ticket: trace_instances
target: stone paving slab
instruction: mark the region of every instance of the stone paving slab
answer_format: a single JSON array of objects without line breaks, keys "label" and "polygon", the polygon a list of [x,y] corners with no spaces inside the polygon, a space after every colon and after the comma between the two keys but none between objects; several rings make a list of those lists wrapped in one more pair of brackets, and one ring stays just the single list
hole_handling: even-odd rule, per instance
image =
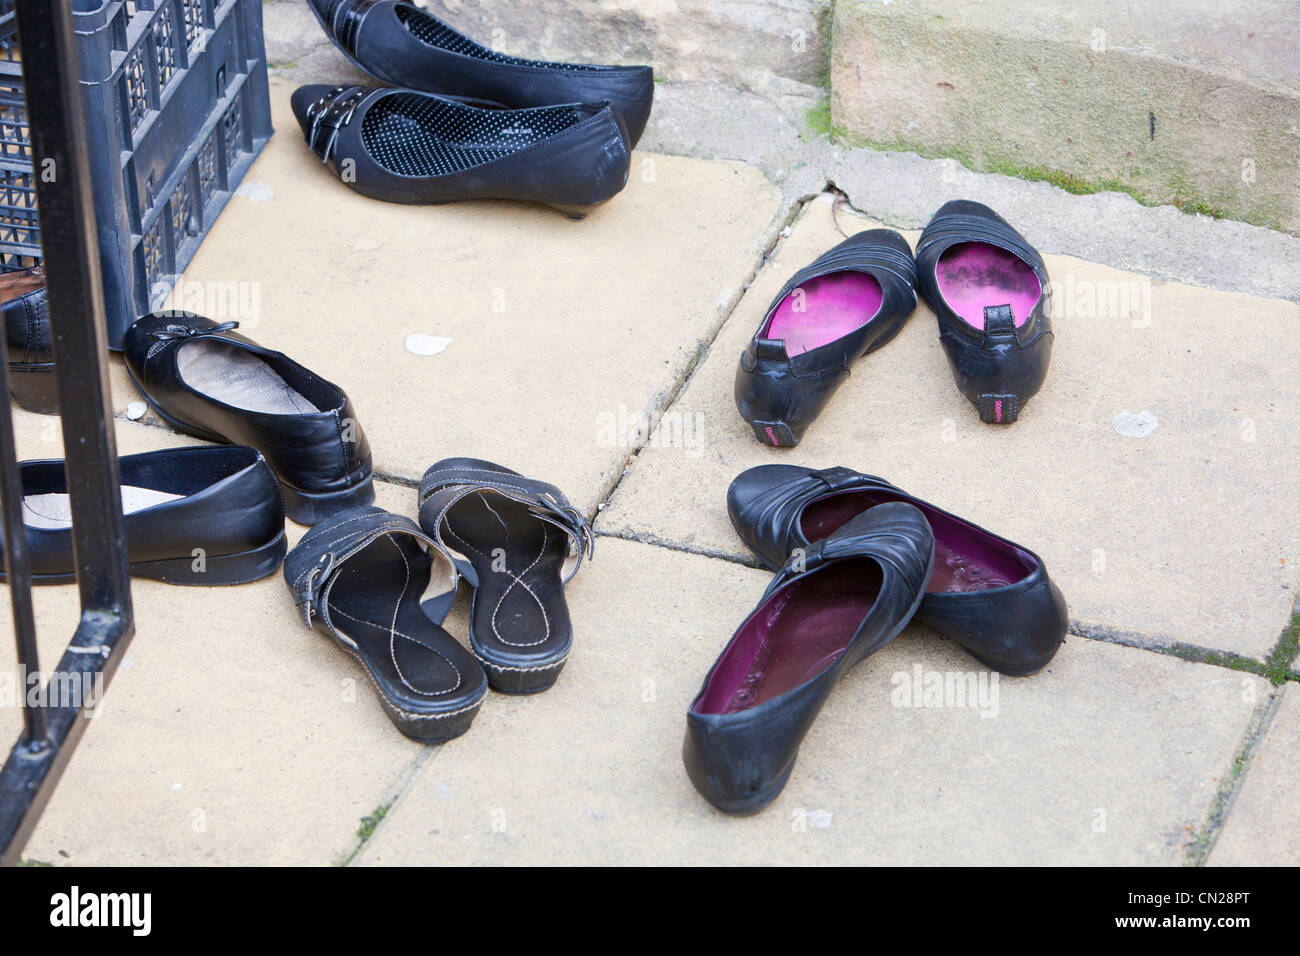
[{"label": "stone paving slab", "polygon": [[1246,776],[1208,861],[1212,866],[1294,866],[1300,863],[1300,814],[1297,810],[1296,796],[1300,791],[1300,686],[1289,682],[1279,690],[1282,700],[1263,739],[1255,748],[1246,770]]},{"label": "stone paving slab", "polygon": [[[953,384],[931,314],[922,302],[894,343],[863,360],[797,448],[778,451],[759,445],[733,406],[735,364],[772,298],[789,275],[840,240],[828,196],[814,201],[759,275],[656,432],[632,465],[597,523],[601,531],[749,561],[726,516],[725,493],[731,478],[748,466],[777,461],[820,467],[841,464],[875,474],[1040,552],[1066,595],[1073,620],[1160,644],[1182,641],[1263,658],[1289,619],[1300,574],[1300,473],[1290,466],[1300,425],[1300,306],[1150,280],[1069,257],[1047,256],[1057,300],[1056,339],[1048,382],[1011,427],[984,426]],[[1144,438],[1118,434],[1126,413],[1157,424]],[[837,219],[847,235],[875,224],[841,208]],[[1109,295],[1129,291],[1133,308],[1107,315]]]},{"label": "stone paving slab", "polygon": [[550,864],[1017,863],[1176,864],[1207,810],[1266,683],[1253,676],[1101,642],[1071,639],[1047,670],[1031,678],[1001,680],[978,707],[900,707],[915,673],[968,672],[974,663],[921,626],[912,626],[890,647],[858,667],[836,690],[805,742],[789,786],[773,805],[756,817],[730,818],[714,810],[692,790],[680,763],[684,713],[710,663],[765,587],[768,575],[730,562],[627,541],[601,540],[595,560],[570,585],[576,648],[555,688],[528,699],[491,694],[471,731],[429,759],[356,858],[362,864]]},{"label": "stone paving slab", "polygon": [[[209,318],[241,320],[241,330],[342,386],[352,396],[381,472],[417,481],[429,464],[451,455],[484,456],[559,484],[579,507],[591,509],[630,450],[600,423],[650,413],[716,328],[774,236],[780,193],[760,173],[744,165],[635,153],[628,187],[580,223],[538,204],[487,201],[420,207],[380,202],[352,193],[305,148],[288,106],[292,85],[277,80],[270,87],[276,135],[246,177],[243,195],[232,200],[191,264],[174,299],[182,307],[207,304]],[[452,340],[439,355],[413,355],[404,344],[412,333]],[[133,393],[119,359],[115,363],[115,396]]]}]

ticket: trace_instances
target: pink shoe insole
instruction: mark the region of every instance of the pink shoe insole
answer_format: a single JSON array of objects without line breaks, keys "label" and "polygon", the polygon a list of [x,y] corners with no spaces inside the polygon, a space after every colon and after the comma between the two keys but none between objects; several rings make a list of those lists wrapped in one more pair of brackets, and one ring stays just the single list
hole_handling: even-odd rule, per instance
[{"label": "pink shoe insole", "polygon": [[940,256],[936,271],[939,289],[946,302],[968,325],[981,330],[985,328],[984,311],[986,306],[1011,305],[1014,323],[1017,328],[1026,322],[1042,292],[1041,285],[1031,266],[1009,251],[985,243],[967,242],[951,246]]},{"label": "pink shoe insole", "polygon": [[844,271],[811,279],[790,293],[779,305],[761,334],[761,338],[785,340],[786,355],[792,356],[826,345],[867,324],[879,310],[884,296],[878,281],[867,273]]}]

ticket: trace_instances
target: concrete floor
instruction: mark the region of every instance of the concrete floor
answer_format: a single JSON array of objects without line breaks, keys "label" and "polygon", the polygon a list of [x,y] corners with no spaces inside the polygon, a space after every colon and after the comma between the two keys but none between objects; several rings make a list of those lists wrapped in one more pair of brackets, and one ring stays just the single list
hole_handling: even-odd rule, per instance
[{"label": "concrete floor", "polygon": [[[301,625],[279,575],[245,587],[205,590],[136,582],[137,637],[25,853],[30,860],[57,864],[809,863],[938,863],[1234,864],[1300,862],[1300,821],[1287,797],[1300,785],[1298,688],[1261,676],[1291,620],[1300,577],[1300,474],[1294,466],[1300,404],[1300,305],[1177,283],[1058,254],[1047,257],[1061,312],[1049,383],[1012,428],[986,428],[951,384],[929,311],[922,304],[896,342],[865,360],[797,450],[758,447],[733,408],[733,365],[773,293],[791,272],[871,220],[821,194],[798,198],[751,164],[638,152],[627,192],[581,223],[539,207],[489,202],[416,209],[366,201],[336,183],[304,147],[287,109],[290,83],[272,82],[277,134],[186,273],[178,303],[224,320],[347,387],[375,450],[380,505],[414,515],[414,483],[428,464],[454,453],[488,457],[557,483],[597,522],[596,559],[569,586],[576,647],[557,686],[536,698],[489,696],[471,732],[444,747],[420,747],[394,730],[353,661]],[[735,820],[716,812],[689,787],[678,756],[686,709],[707,667],[766,585],[725,520],[725,484],[744,466],[772,460],[870,470],[1042,553],[1070,603],[1072,636],[1044,673],[994,684],[983,707],[901,707],[896,689],[916,674],[978,672],[978,662],[919,625],[858,668],[836,691],[805,743],[789,787],[763,815]],[[113,358],[120,453],[191,443],[152,418],[126,419],[138,396]],[[74,587],[36,593],[44,659],[53,660],[76,620]],[[57,420],[15,411],[22,458],[61,456]],[[452,340],[434,356],[406,350],[413,333]],[[0,625],[0,664],[13,664],[8,617]],[[4,740],[17,734],[18,710],[0,707]],[[464,637],[467,600],[460,601],[448,629]],[[1133,290],[1128,309],[1107,305],[1109,291]]]}]

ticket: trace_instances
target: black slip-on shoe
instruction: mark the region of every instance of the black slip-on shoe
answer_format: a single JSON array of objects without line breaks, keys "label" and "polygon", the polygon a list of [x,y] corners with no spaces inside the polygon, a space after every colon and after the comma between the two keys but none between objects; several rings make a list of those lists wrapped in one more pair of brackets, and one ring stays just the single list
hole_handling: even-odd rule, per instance
[{"label": "black slip-on shoe", "polygon": [[915,270],[910,248],[902,236],[888,229],[862,231],[842,242],[793,275],[773,301],[740,361],[735,380],[735,400],[741,415],[750,424],[758,442],[777,447],[794,446],[850,374],[851,363],[890,341],[901,329],[916,305]]},{"label": "black slip-on shoe", "polygon": [[985,423],[1009,424],[1017,420],[1026,402],[1039,391],[1047,374],[1052,345],[1049,278],[1042,257],[1024,238],[991,209],[974,201],[954,200],[942,206],[922,233],[915,256],[921,294],[937,316],[941,339],[958,389],[976,408]]},{"label": "black slip-on shoe", "polygon": [[176,429],[206,440],[247,445],[262,451],[283,487],[286,514],[296,522],[311,525],[333,512],[373,501],[371,450],[347,393],[284,355],[264,348],[234,331],[238,322],[217,323],[188,312],[151,313],[138,319],[126,333],[123,348],[128,373],[153,410]]},{"label": "black slip-on shoe", "polygon": [[655,89],[650,66],[608,66],[540,61],[508,56],[484,47],[413,4],[402,0],[307,0],[322,27],[355,66],[388,85],[514,108],[536,107],[608,100],[625,120],[632,146],[640,139],[650,113]]},{"label": "black slip-on shoe", "polygon": [[480,667],[465,649],[422,609],[423,603],[444,617],[454,598],[459,576],[448,555],[410,519],[370,505],[332,514],[305,535],[285,559],[284,578],[308,628],[321,630],[364,666],[390,719],[405,736],[430,744],[449,740],[467,732],[485,697],[488,685]]},{"label": "black slip-on shoe", "polygon": [[46,414],[58,414],[57,380],[53,358],[51,333],[43,268],[37,266],[23,271],[0,274],[0,306],[5,328],[9,391],[14,401],[23,409]]},{"label": "black slip-on shoe", "polygon": [[463,577],[475,587],[469,634],[471,648],[483,666],[494,689],[504,693],[525,694],[543,691],[556,682],[572,647],[572,626],[563,588],[594,549],[594,536],[585,519],[555,485],[525,477],[499,464],[470,458],[451,458],[439,462],[426,470],[419,488],[419,519],[421,527],[450,553]]},{"label": "black slip-on shoe", "polygon": [[910,504],[890,503],[862,513],[794,557],[778,572],[753,612],[738,629],[710,671],[688,713],[682,760],[695,788],[716,807],[730,813],[753,813],[763,808],[779,794],[793,769],[799,746],[834,686],[853,666],[891,641],[908,624],[921,600],[934,558],[934,542],[924,515]]},{"label": "black slip-on shoe", "polygon": [[[124,531],[130,574],[172,584],[202,586],[242,584],[268,576],[278,569],[286,553],[285,518],[279,484],[263,456],[253,448],[238,446],[194,446],[153,451],[119,458]],[[56,584],[76,581],[71,525],[71,509],[63,460],[35,460],[20,463],[24,518],[33,584]]]},{"label": "black slip-on shoe", "polygon": [[791,553],[821,539],[852,518],[890,502],[907,502],[923,511],[934,533],[937,555],[917,619],[959,644],[986,665],[1008,675],[1030,674],[1048,664],[1065,638],[1069,614],[1062,594],[1050,577],[1042,559],[1032,551],[910,495],[883,479],[841,467],[818,470],[792,465],[773,464],[754,467],[739,474],[728,489],[728,509],[732,525],[746,545],[770,568],[781,567]]},{"label": "black slip-on shoe", "polygon": [[621,118],[605,103],[570,104],[519,110],[484,110],[433,95],[397,89],[313,85],[297,89],[290,100],[309,147],[353,190],[379,200],[412,204],[437,204],[469,199],[506,199],[541,202],[578,216],[620,192],[627,182],[631,151]]}]

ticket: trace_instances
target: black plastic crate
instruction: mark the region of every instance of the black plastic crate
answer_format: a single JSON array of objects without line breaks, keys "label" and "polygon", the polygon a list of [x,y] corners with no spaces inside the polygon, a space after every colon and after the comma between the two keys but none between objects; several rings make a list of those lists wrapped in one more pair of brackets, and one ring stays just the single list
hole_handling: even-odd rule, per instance
[{"label": "black plastic crate", "polygon": [[[135,317],[160,306],[272,132],[260,0],[71,0],[78,39],[110,342],[115,349]],[[11,0],[0,0],[0,270],[24,269],[40,259],[40,234],[36,215],[33,170],[23,94],[23,65]]]}]

